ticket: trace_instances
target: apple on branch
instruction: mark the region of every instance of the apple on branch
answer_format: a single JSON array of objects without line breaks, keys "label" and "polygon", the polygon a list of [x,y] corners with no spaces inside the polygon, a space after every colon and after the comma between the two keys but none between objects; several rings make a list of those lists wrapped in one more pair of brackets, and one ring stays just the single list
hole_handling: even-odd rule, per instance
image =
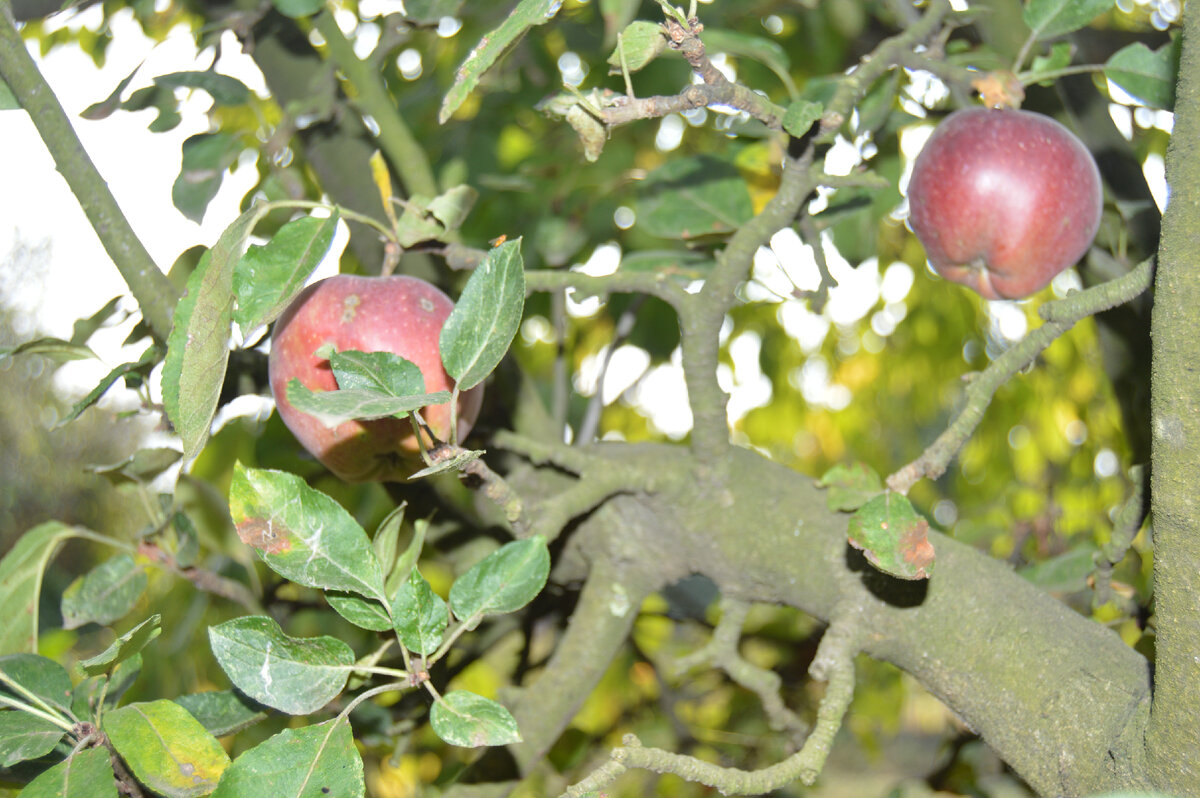
[{"label": "apple on branch", "polygon": [[[439,346],[439,334],[455,305],[442,291],[428,282],[408,276],[369,277],[339,275],[317,282],[302,291],[280,317],[273,332],[269,362],[270,385],[283,421],[304,447],[333,472],[347,481],[403,481],[424,466],[411,420],[394,416],[395,406],[385,413],[361,412],[369,418],[327,418],[297,409],[288,396],[290,383],[295,391],[344,393],[375,377],[384,384],[373,386],[376,404],[385,405],[388,396],[440,394],[441,403],[414,407],[436,440],[450,440],[451,408],[445,392],[453,390],[454,382],[443,366]],[[458,438],[466,437],[479,413],[482,401],[482,384],[458,396],[457,414]],[[400,373],[413,388],[405,390],[386,385],[389,373]],[[359,384],[339,384],[339,373],[343,382],[354,378]],[[425,432],[423,444],[428,448],[433,442]]]},{"label": "apple on branch", "polygon": [[1094,159],[1077,137],[1053,119],[1026,110],[976,108],[955,111],[939,124],[916,159],[908,191],[911,227],[924,247],[931,267],[942,277],[969,286],[987,299],[1015,299],[1031,296],[1086,253],[1098,230],[1103,202],[1101,179]]}]

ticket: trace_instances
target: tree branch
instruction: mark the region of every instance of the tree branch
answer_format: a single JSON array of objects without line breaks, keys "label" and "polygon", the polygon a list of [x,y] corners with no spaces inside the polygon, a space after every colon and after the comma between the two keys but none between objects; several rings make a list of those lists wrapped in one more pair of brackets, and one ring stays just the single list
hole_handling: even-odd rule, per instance
[{"label": "tree branch", "polygon": [[1200,302],[1200,156],[1200,5],[1193,3],[1185,8],[1174,127],[1166,157],[1166,176],[1172,193],[1163,219],[1154,307],[1152,311],[1151,430],[1152,434],[1151,507],[1154,520],[1154,568],[1156,629],[1157,633],[1155,694],[1147,741],[1148,760],[1156,767],[1157,784],[1163,791],[1195,796],[1200,779],[1200,698],[1196,677],[1200,643],[1200,499],[1196,484],[1197,464],[1200,460],[1200,336],[1195,325]]},{"label": "tree branch", "polygon": [[174,308],[178,295],[174,287],[155,263],[125,217],[108,187],[80,142],[65,112],[30,56],[12,21],[10,1],[0,0],[0,74],[30,117],[56,164],[90,222],[106,252],[113,261],[137,302],[152,333],[160,341],[165,341],[171,329]]}]

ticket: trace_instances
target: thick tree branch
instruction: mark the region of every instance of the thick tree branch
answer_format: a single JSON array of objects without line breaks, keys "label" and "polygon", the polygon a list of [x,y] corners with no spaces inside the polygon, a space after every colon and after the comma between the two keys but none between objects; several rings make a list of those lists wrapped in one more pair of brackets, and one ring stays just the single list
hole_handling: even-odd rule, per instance
[{"label": "thick tree branch", "polygon": [[145,320],[156,338],[164,342],[170,332],[177,291],[155,263],[125,217],[104,180],[85,151],[60,103],[40,73],[14,26],[9,0],[0,0],[0,74],[30,117],[56,164],[87,217],[105,250],[111,258],[137,301]]},{"label": "thick tree branch", "polygon": [[1181,795],[1200,795],[1200,689],[1196,688],[1200,648],[1200,495],[1197,491],[1197,464],[1200,460],[1200,338],[1197,334],[1197,310],[1200,306],[1200,130],[1200,6],[1193,2],[1185,8],[1182,51],[1175,107],[1175,123],[1166,159],[1166,176],[1172,194],[1164,216],[1151,326],[1152,352],[1151,392],[1152,474],[1151,488],[1155,562],[1156,672],[1153,711],[1147,735],[1148,754],[1161,789]]}]

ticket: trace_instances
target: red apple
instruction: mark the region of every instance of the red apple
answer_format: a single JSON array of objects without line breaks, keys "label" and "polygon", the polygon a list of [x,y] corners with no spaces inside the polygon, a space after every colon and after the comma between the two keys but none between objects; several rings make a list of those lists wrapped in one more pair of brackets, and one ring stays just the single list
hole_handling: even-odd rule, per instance
[{"label": "red apple", "polygon": [[1051,118],[1023,110],[974,108],[954,112],[939,124],[916,159],[909,188],[910,226],[924,246],[930,265],[942,277],[969,286],[987,299],[1025,298],[1047,285],[1058,273],[1077,262],[1086,253],[1098,230],[1103,201],[1100,176],[1092,155],[1072,133]]},{"label": "red apple", "polygon": [[[440,289],[422,280],[405,276],[373,277],[338,275],[313,284],[302,291],[279,318],[273,331],[269,361],[270,385],[283,421],[305,448],[338,476],[348,481],[402,481],[421,467],[418,443],[409,420],[392,418],[363,421],[347,421],[330,427],[316,417],[296,409],[286,398],[286,385],[294,377],[312,391],[327,391],[339,388],[326,355],[330,347],[337,351],[390,352],[414,363],[422,373],[427,393],[452,389],[454,382],[442,366],[439,348],[440,330],[455,305]],[[460,439],[468,433],[482,405],[482,386],[477,386],[458,398],[458,431]],[[421,409],[420,415],[439,440],[449,439],[450,405],[446,403]]]}]

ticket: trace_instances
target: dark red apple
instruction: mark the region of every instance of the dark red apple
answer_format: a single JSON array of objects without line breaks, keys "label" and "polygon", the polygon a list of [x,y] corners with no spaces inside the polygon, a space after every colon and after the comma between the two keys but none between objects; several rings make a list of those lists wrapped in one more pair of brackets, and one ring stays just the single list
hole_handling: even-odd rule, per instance
[{"label": "dark red apple", "polygon": [[[294,377],[312,391],[327,391],[339,388],[326,355],[330,347],[337,351],[390,352],[414,363],[422,373],[427,393],[452,389],[454,383],[441,364],[439,334],[454,305],[444,293],[426,281],[406,276],[370,277],[339,275],[317,282],[303,290],[279,318],[273,331],[269,361],[269,381],[282,419],[303,446],[335,474],[348,481],[402,481],[423,466],[410,420],[393,418],[364,421],[346,421],[331,428],[316,417],[296,409],[286,398],[286,385]],[[482,385],[459,396],[458,429],[460,439],[467,434],[478,414],[482,400]],[[420,414],[439,441],[449,439],[450,404],[422,408]]]},{"label": "dark red apple", "polygon": [[969,286],[988,299],[1013,299],[1027,297],[1047,285],[1058,273],[1077,262],[1086,253],[1098,230],[1103,201],[1100,176],[1092,155],[1072,133],[1051,118],[1025,110],[980,108],[955,111],[939,124],[916,159],[909,188],[910,226],[924,246],[930,264],[941,277]]}]

